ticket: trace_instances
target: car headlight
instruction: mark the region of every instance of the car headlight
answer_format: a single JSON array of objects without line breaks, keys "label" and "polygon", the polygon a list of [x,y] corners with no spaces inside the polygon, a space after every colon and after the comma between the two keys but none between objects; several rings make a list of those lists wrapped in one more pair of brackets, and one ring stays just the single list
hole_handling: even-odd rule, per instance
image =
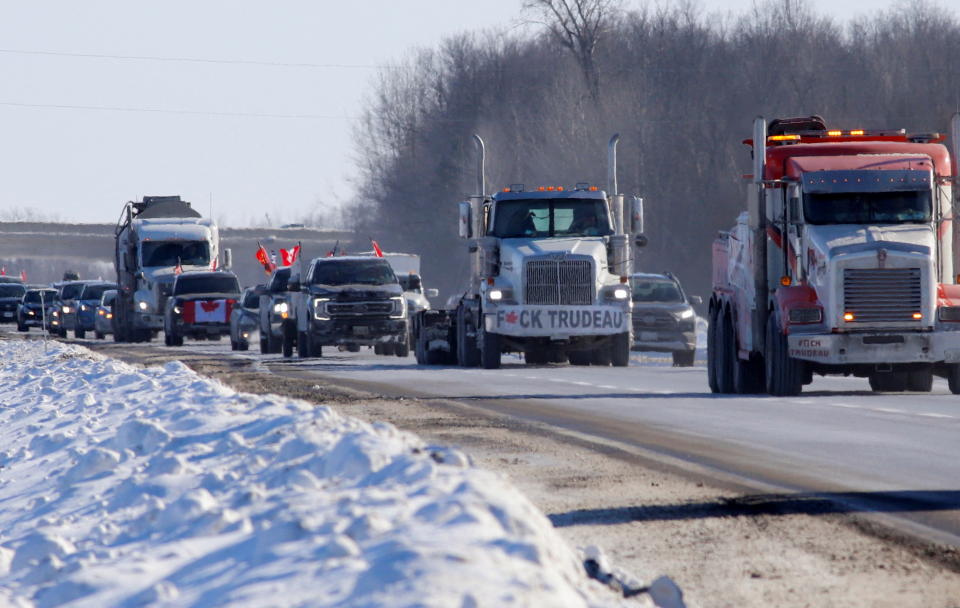
[{"label": "car headlight", "polygon": [[58,313],[60,312],[55,310],[51,313],[53,317],[58,317],[60,313]]},{"label": "car headlight", "polygon": [[620,300],[624,300],[628,299],[630,294],[626,288],[619,287],[621,288],[615,288],[612,293],[614,299]]},{"label": "car headlight", "polygon": [[390,315],[390,318],[398,319],[399,318],[404,318],[406,315],[406,304],[404,298],[399,296],[390,298],[393,304],[393,309]]},{"label": "car headlight", "polygon": [[33,311],[27,311],[27,314],[30,316],[35,316],[36,313]]},{"label": "car headlight", "polygon": [[147,311],[149,308],[149,304],[145,301],[140,301],[138,304],[139,309],[142,311]]},{"label": "car headlight", "polygon": [[69,314],[71,312],[71,308],[68,306],[63,306],[62,308],[62,312],[65,314]]},{"label": "car headlight", "polygon": [[174,305],[172,309],[174,313],[179,315],[180,314],[182,313],[182,308],[179,306]]},{"label": "car headlight", "polygon": [[273,305],[273,313],[277,314],[289,313],[289,306],[287,302],[280,302]]},{"label": "car headlight", "polygon": [[501,289],[492,289],[487,292],[488,298],[492,301],[500,301],[503,297],[503,293]]},{"label": "car headlight", "polygon": [[101,309],[102,310],[98,310],[97,313],[99,316],[103,316],[105,315],[105,311]]},{"label": "car headlight", "polygon": [[679,318],[683,320],[685,319],[689,319],[693,317],[694,317],[695,312],[691,309],[687,309],[683,311],[679,314]]},{"label": "car headlight", "polygon": [[326,303],[331,300],[328,298],[315,298],[312,302],[314,317],[318,320],[329,320],[330,318],[326,308]]}]

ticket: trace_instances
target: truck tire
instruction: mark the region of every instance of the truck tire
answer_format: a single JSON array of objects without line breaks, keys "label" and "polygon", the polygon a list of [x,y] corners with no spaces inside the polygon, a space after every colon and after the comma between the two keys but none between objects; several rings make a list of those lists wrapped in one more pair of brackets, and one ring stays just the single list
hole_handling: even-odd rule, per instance
[{"label": "truck tire", "polygon": [[484,331],[481,335],[481,345],[480,352],[482,367],[485,369],[498,369],[501,364],[501,357],[500,336],[494,333]]},{"label": "truck tire", "polygon": [[101,340],[105,339],[105,335],[104,333],[99,331],[95,331],[94,335],[96,340]]},{"label": "truck tire", "polygon": [[946,376],[948,383],[948,387],[952,394],[960,394],[960,363],[948,364],[948,367]]},{"label": "truck tire", "polygon": [[17,331],[22,332],[27,332],[30,328],[25,325],[18,319],[17,326]]},{"label": "truck tire", "polygon": [[675,367],[690,367],[694,365],[696,350],[690,350],[688,351],[679,351],[672,353],[673,365]]},{"label": "truck tire", "polygon": [[905,392],[908,388],[908,372],[894,372],[875,372],[869,376],[869,382],[871,389],[875,392]]},{"label": "truck tire", "polygon": [[580,366],[585,366],[590,364],[592,357],[590,351],[572,351],[567,354],[571,365]]},{"label": "truck tire", "polygon": [[405,357],[409,356],[410,352],[410,348],[407,342],[397,343],[394,346],[394,354],[398,357]]},{"label": "truck tire", "polygon": [[303,359],[311,357],[310,338],[306,332],[297,332],[297,353],[299,358]]},{"label": "truck tire", "polygon": [[85,330],[80,328],[75,328],[74,333],[75,339],[84,339],[85,337]]},{"label": "truck tire", "polygon": [[805,372],[803,363],[789,356],[786,337],[780,330],[780,324],[772,313],[768,319],[766,336],[765,371],[765,381],[767,392],[774,396],[793,396],[801,394]]},{"label": "truck tire", "polygon": [[262,334],[259,339],[260,354],[268,354],[269,351],[267,342],[265,337]]},{"label": "truck tire", "polygon": [[610,366],[612,357],[612,345],[607,345],[590,351],[590,359],[591,365],[600,366]]},{"label": "truck tire", "polygon": [[417,331],[415,334],[414,353],[416,358],[417,365],[429,365],[428,350],[425,334],[423,331]]},{"label": "truck tire", "polygon": [[716,380],[719,394],[728,394],[733,392],[733,372],[732,368],[733,362],[730,357],[730,349],[728,345],[733,338],[732,324],[727,313],[721,310],[717,314],[716,343],[715,347],[716,361]]},{"label": "truck tire", "polygon": [[470,337],[467,325],[467,316],[463,306],[459,306],[457,312],[457,321],[456,325],[457,339],[457,361],[460,366],[465,367],[477,367],[480,363],[481,354],[477,344],[476,334]]},{"label": "truck tire", "polygon": [[165,333],[165,340],[168,335],[169,337],[169,346],[182,346],[184,342],[183,336],[172,331],[168,334]]},{"label": "truck tire", "polygon": [[282,342],[281,346],[282,350],[282,356],[285,358],[291,358],[293,354],[295,337],[295,329],[290,323],[286,322],[282,326]]},{"label": "truck tire", "polygon": [[542,365],[548,363],[549,359],[548,352],[546,349],[535,347],[524,352],[524,360],[527,365]]},{"label": "truck tire", "polygon": [[717,312],[716,308],[711,308],[709,315],[707,337],[707,362],[708,384],[712,393],[719,393],[717,381],[717,333],[718,329]]},{"label": "truck tire", "polygon": [[914,370],[907,373],[907,390],[915,392],[931,392],[933,384],[933,376],[932,369],[926,369]]},{"label": "truck tire", "polygon": [[248,351],[250,346],[248,340],[242,340],[238,342],[238,350],[241,351]]},{"label": "truck tire", "polygon": [[630,335],[628,331],[614,336],[609,351],[611,355],[611,364],[615,367],[628,367],[630,358]]}]

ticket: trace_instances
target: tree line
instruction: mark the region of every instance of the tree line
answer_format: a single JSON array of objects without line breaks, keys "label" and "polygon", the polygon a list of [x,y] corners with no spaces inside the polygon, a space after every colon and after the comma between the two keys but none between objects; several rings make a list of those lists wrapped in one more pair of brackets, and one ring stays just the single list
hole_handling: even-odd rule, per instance
[{"label": "tree line", "polygon": [[535,24],[516,33],[476,32],[448,38],[436,48],[420,50],[379,73],[367,99],[356,134],[358,200],[342,219],[356,229],[359,247],[371,236],[387,250],[420,253],[426,282],[450,295],[463,287],[468,266],[466,249],[457,237],[457,202],[475,190],[476,158],[471,135],[478,132],[487,143],[487,191],[513,183],[568,186],[583,181],[606,186],[606,140],[619,131],[619,190],[645,197],[649,243],[635,266],[641,271],[674,271],[692,293],[706,294],[710,288],[710,250],[716,231],[730,227],[745,204],[744,174],[750,172],[749,149],[740,142],[751,135],[752,119],[819,114],[835,128],[905,128],[909,131],[947,131],[951,113],[960,109],[960,24],[953,9],[919,0],[844,24],[812,10],[803,0],[771,0],[739,15],[706,15],[696,4],[629,10],[614,0],[526,0],[522,16]]}]

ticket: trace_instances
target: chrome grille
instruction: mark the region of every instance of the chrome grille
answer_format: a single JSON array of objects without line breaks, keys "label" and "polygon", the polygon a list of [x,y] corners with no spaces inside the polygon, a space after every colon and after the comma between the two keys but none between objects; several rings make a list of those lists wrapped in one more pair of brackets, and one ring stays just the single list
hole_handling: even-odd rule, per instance
[{"label": "chrome grille", "polygon": [[573,258],[553,259],[549,258],[528,260],[525,265],[525,303],[532,305],[592,305],[594,288],[592,260],[588,258]]},{"label": "chrome grille", "polygon": [[846,268],[843,277],[844,301],[844,313],[852,313],[854,317],[853,323],[900,322],[916,322],[912,314],[922,312],[921,268],[863,269]]},{"label": "chrome grille", "polygon": [[647,312],[634,310],[632,315],[634,331],[661,330],[673,330],[677,329],[677,321],[673,314],[659,311],[655,312]]}]

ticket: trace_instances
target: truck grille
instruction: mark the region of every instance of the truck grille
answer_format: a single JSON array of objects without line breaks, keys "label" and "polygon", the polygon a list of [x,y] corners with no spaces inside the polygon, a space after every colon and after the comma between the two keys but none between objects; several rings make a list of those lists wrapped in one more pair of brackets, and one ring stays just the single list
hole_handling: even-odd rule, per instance
[{"label": "truck grille", "polygon": [[345,302],[347,303],[333,302],[327,303],[326,309],[329,314],[335,316],[381,315],[392,313],[393,305],[391,301],[382,301],[380,302]]},{"label": "truck grille", "polygon": [[661,330],[677,330],[677,319],[670,313],[660,311],[654,312],[646,312],[634,310],[632,315],[634,331]]},{"label": "truck grille", "polygon": [[860,269],[846,268],[844,272],[843,288],[844,292],[844,313],[852,313],[854,317],[853,323],[900,322],[914,322],[913,314],[922,310],[921,268],[869,269]]},{"label": "truck grille", "polygon": [[594,286],[592,262],[589,258],[550,259],[529,259],[525,265],[525,303],[532,305],[592,305]]}]

